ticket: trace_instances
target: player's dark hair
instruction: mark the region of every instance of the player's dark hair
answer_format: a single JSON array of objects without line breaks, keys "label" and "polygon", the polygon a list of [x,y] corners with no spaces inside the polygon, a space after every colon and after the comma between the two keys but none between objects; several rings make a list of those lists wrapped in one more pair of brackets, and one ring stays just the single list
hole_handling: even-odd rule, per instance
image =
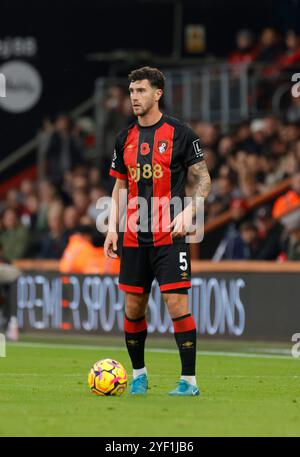
[{"label": "player's dark hair", "polygon": [[129,81],[132,82],[138,81],[146,79],[150,81],[151,86],[163,90],[164,88],[165,81],[165,77],[164,75],[159,69],[147,66],[137,69],[132,71],[128,76]]}]

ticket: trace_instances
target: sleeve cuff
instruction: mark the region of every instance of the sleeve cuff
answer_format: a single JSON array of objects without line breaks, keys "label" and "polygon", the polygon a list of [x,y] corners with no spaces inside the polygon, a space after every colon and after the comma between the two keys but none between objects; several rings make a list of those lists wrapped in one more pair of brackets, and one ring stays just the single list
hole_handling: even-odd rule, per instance
[{"label": "sleeve cuff", "polygon": [[189,167],[204,160],[204,159],[203,155],[202,157],[198,157],[197,159],[197,157],[186,163],[185,162],[186,167]]},{"label": "sleeve cuff", "polygon": [[127,180],[127,174],[124,174],[120,173],[117,171],[113,169],[110,169],[109,175],[116,178],[120,179]]}]

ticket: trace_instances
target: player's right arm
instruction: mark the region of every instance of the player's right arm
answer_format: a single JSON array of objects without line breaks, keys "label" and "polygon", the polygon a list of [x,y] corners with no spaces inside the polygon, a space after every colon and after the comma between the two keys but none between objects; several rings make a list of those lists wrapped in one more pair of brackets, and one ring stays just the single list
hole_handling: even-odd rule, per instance
[{"label": "player's right arm", "polygon": [[112,201],[110,214],[109,221],[108,230],[104,245],[104,253],[106,257],[117,258],[117,254],[113,251],[117,250],[118,233],[119,223],[119,216],[120,196],[123,189],[127,189],[127,179],[123,179],[117,178],[113,189],[112,196]]},{"label": "player's right arm", "polygon": [[121,203],[120,198],[124,189],[127,189],[128,182],[127,181],[127,170],[124,161],[123,153],[124,147],[124,134],[119,134],[117,137],[115,147],[113,154],[110,172],[110,176],[117,178],[112,193],[112,201],[109,220],[108,230],[104,245],[104,253],[106,257],[117,258],[116,250],[117,250],[118,233],[119,225],[119,215],[121,212],[119,209]]}]

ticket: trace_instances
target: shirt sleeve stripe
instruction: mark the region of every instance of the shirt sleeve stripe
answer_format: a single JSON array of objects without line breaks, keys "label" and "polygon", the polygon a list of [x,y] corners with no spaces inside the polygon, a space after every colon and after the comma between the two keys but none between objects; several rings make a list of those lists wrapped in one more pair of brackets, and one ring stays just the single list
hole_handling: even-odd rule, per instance
[{"label": "shirt sleeve stripe", "polygon": [[116,171],[117,170],[110,169],[109,175],[116,178],[121,179],[125,179],[123,180],[127,179],[127,174],[123,174]]}]

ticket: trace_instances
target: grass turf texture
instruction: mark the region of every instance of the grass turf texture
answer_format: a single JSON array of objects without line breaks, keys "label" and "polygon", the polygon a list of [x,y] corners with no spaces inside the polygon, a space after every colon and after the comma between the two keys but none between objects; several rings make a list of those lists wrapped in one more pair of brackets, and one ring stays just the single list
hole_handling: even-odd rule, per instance
[{"label": "grass turf texture", "polygon": [[[152,342],[152,350],[149,343],[146,359],[149,374],[150,388],[146,397],[131,397],[127,391],[120,397],[98,397],[89,392],[87,385],[87,374],[94,361],[108,357],[117,359],[126,367],[131,381],[130,362],[122,340],[60,339],[55,337],[56,346],[51,344],[54,338],[44,339],[40,344],[34,336],[22,344],[8,345],[6,358],[0,358],[0,436],[170,436],[300,436],[300,397],[299,392],[300,360],[285,356],[267,355],[260,353],[260,345],[216,342],[204,344],[199,340],[198,347],[207,351],[197,355],[197,376],[201,393],[200,397],[188,398],[172,398],[167,395],[179,377],[179,357],[175,350],[167,352],[155,352],[155,346],[176,348],[172,339]],[[235,354],[228,354],[209,353],[209,350],[234,350]],[[256,354],[250,354],[247,349],[255,350]],[[107,341],[116,348],[105,346]],[[91,341],[98,346],[91,347]],[[238,355],[238,350],[245,353]]]}]

